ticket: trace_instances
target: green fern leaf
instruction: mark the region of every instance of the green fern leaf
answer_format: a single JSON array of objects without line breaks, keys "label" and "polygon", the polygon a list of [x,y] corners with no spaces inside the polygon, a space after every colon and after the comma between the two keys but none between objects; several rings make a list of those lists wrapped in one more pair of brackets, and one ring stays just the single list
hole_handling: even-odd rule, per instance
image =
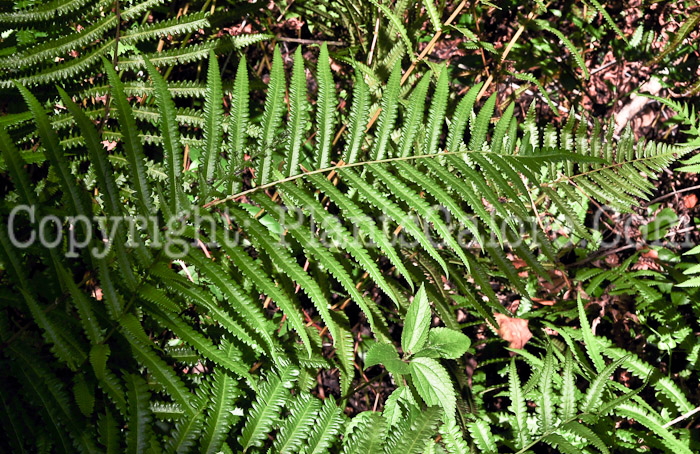
[{"label": "green fern leaf", "polygon": [[347,221],[352,223],[358,227],[360,233],[368,235],[371,240],[376,243],[381,251],[391,262],[402,276],[406,279],[413,290],[413,282],[401,259],[391,243],[386,236],[370,217],[366,215],[356,203],[324,177],[320,175],[309,175],[308,178],[314,186],[324,192],[340,209],[340,213]]},{"label": "green fern leaf", "polygon": [[308,105],[306,85],[306,79],[301,46],[299,46],[295,53],[293,70],[289,93],[290,105],[290,110],[288,126],[288,136],[286,152],[285,176],[289,177],[300,173],[300,166],[306,134],[306,129],[308,121]]},{"label": "green fern leaf", "polygon": [[407,108],[407,115],[403,122],[404,124],[399,142],[399,148],[398,156],[406,157],[414,154],[415,144],[415,137],[418,130],[419,124],[423,122],[425,101],[431,78],[431,71],[422,76],[422,78],[411,94]]},{"label": "green fern leaf", "polygon": [[692,452],[687,445],[676,437],[666,428],[665,428],[653,413],[644,411],[643,409],[635,405],[627,403],[623,403],[614,411],[620,416],[632,419],[648,428],[657,436],[659,436],[669,452],[681,454],[691,454]]},{"label": "green fern leaf", "polygon": [[625,356],[614,361],[603,369],[591,384],[585,397],[583,411],[586,412],[593,412],[595,409],[600,407],[601,403],[602,395],[605,389],[606,384],[610,381],[611,374],[628,358]]},{"label": "green fern leaf", "polygon": [[[201,440],[201,452],[208,454],[212,454],[220,451],[222,445],[227,437],[229,428],[233,422],[233,417],[232,413],[234,402],[238,396],[238,392],[235,380],[229,375],[221,369],[217,369],[213,374],[211,390],[211,394],[204,433]],[[228,343],[228,348],[224,348],[224,355],[231,357],[226,352],[227,349],[232,350],[233,346]]]},{"label": "green fern leaf", "polygon": [[157,70],[149,61],[145,60],[144,62],[153,82],[156,98],[161,114],[159,124],[161,134],[163,138],[163,146],[165,162],[165,167],[167,175],[166,184],[166,188],[168,188],[168,199],[171,211],[176,214],[181,211],[181,198],[180,183],[182,163],[182,154],[178,124],[175,117],[176,113],[175,109],[175,105],[167,89],[167,85],[164,79]]},{"label": "green fern leaf", "polygon": [[284,72],[284,68],[279,48],[276,46],[273,56],[273,61],[265,104],[262,122],[262,133],[260,143],[263,157],[258,170],[258,183],[262,185],[269,182],[272,174],[274,144],[275,144],[276,133],[282,119],[282,114],[285,106],[284,101],[284,93],[286,84]]},{"label": "green fern leaf", "polygon": [[320,454],[327,453],[329,448],[332,446],[340,430],[343,421],[341,409],[336,404],[332,397],[328,397],[323,403],[323,407],[319,411],[318,417],[309,437],[306,452],[308,454]]},{"label": "green fern leaf", "polygon": [[229,161],[229,176],[230,184],[228,189],[229,193],[234,193],[240,191],[241,187],[241,181],[237,174],[241,169],[244,160],[245,148],[249,118],[249,84],[247,63],[244,55],[239,63],[234,84],[232,96],[231,118],[233,123],[229,129],[228,139]]},{"label": "green fern leaf", "polygon": [[483,452],[489,454],[494,454],[498,452],[494,440],[492,433],[488,424],[482,420],[479,419],[467,425],[468,431],[477,447]]},{"label": "green fern leaf", "polygon": [[258,221],[248,214],[236,208],[232,208],[231,214],[241,226],[245,226],[250,236],[253,243],[258,251],[265,251],[275,263],[300,286],[313,302],[329,331],[334,338],[337,333],[337,328],[330,315],[328,308],[328,302],[317,282],[312,279],[296,261],[286,249],[280,248],[273,238],[269,235],[265,228]]},{"label": "green fern leaf", "polygon": [[452,117],[448,133],[446,151],[452,153],[459,151],[460,146],[464,143],[464,132],[471,115],[476,98],[483,84],[479,83],[469,89],[467,93],[462,99],[458,105]]},{"label": "green fern leaf", "polygon": [[438,150],[439,140],[442,129],[442,125],[444,121],[449,87],[448,74],[447,68],[443,67],[440,73],[435,90],[428,116],[428,122],[423,153],[428,154],[435,154]]},{"label": "green fern leaf", "polygon": [[317,414],[321,407],[321,401],[310,395],[304,393],[296,397],[289,406],[290,414],[280,427],[273,446],[276,452],[280,454],[285,454],[297,452],[302,445],[303,447],[313,427]]},{"label": "green fern leaf", "polygon": [[127,388],[127,396],[129,404],[127,442],[127,453],[140,453],[145,452],[150,436],[149,431],[149,427],[152,417],[148,405],[150,396],[145,382],[141,377],[131,374],[125,377]]},{"label": "green fern leaf", "polygon": [[243,427],[239,440],[244,452],[248,451],[252,446],[261,447],[266,436],[278,418],[282,408],[288,401],[290,397],[289,389],[300,372],[290,366],[281,371],[280,375],[272,374],[266,378],[260,386],[255,401]]},{"label": "green fern leaf", "polygon": [[333,132],[335,123],[334,119],[336,106],[335,91],[335,85],[330,68],[330,60],[327,48],[327,44],[324,42],[321,47],[318,63],[317,76],[319,87],[318,94],[316,118],[317,134],[317,146],[315,152],[315,162],[316,168],[325,168],[330,166],[331,158],[331,146],[333,139]]},{"label": "green fern leaf", "polygon": [[518,374],[514,358],[511,358],[509,373],[509,395],[511,402],[510,410],[513,412],[514,427],[516,440],[516,446],[521,449],[528,445],[531,439],[527,422],[527,409],[525,399]]},{"label": "green fern leaf", "polygon": [[124,136],[124,145],[127,159],[137,195],[137,204],[141,210],[141,214],[147,217],[152,214],[153,208],[151,192],[146,179],[145,162],[145,158],[141,142],[137,135],[137,129],[131,108],[124,93],[122,82],[109,61],[103,58],[103,65],[112,87],[112,98],[116,104],[121,131]]},{"label": "green fern leaf", "polygon": [[204,125],[204,141],[201,158],[201,167],[199,171],[201,190],[205,195],[209,192],[208,188],[213,183],[222,143],[222,129],[220,120],[223,115],[221,82],[219,66],[216,56],[212,50],[209,57],[209,64],[207,80],[207,94],[204,109],[206,121]]},{"label": "green fern leaf", "polygon": [[358,74],[356,77],[353,89],[353,99],[350,112],[349,125],[349,136],[342,157],[345,162],[351,164],[357,162],[363,144],[369,111],[369,89],[362,76]]},{"label": "green fern leaf", "polygon": [[391,135],[398,110],[398,104],[401,74],[401,69],[400,62],[396,62],[382,95],[381,108],[381,112],[379,116],[375,140],[372,147],[371,158],[374,160],[383,160],[387,155],[387,146]]}]

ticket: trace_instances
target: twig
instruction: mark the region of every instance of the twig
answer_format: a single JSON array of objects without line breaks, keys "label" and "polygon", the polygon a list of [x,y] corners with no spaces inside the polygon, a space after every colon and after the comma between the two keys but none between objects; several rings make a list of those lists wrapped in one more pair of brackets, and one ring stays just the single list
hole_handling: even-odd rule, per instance
[{"label": "twig", "polygon": [[[499,65],[503,63],[509,53],[512,49],[519,38],[522,34],[527,24],[536,16],[539,11],[539,5],[534,10],[529,13],[524,23],[520,25],[520,26],[507,45],[503,53],[500,58]],[[483,96],[493,80],[493,74],[490,74],[487,79],[482,88],[477,96],[476,101],[480,100],[482,96]]]},{"label": "twig", "polygon": [[660,201],[674,196],[681,193],[686,192],[692,191],[698,189],[700,189],[700,185],[697,185],[689,187],[678,190],[675,190],[669,193],[652,200],[646,203],[646,207]]},{"label": "twig", "polygon": [[325,42],[326,44],[336,46],[347,46],[348,44],[342,41],[336,41],[318,40],[298,38],[280,36],[276,36],[276,40],[284,42],[289,42],[303,44],[321,44]]},{"label": "twig", "polygon": [[666,428],[667,428],[674,425],[679,422],[684,420],[690,417],[699,412],[700,412],[700,407],[696,407],[696,408],[672,420],[668,422],[661,427]]},{"label": "twig", "polygon": [[367,65],[371,65],[376,44],[377,41],[379,28],[380,24],[380,20],[379,15],[376,19],[374,32],[373,37],[368,56]]},{"label": "twig", "polygon": [[[402,77],[401,82],[401,86],[406,81],[415,68],[418,63],[429,53],[430,53],[436,44],[442,33],[442,29],[437,31],[431,40],[421,53],[416,60],[413,61],[411,65],[406,72]],[[450,25],[460,13],[462,9],[466,6],[466,0],[463,0],[456,8],[448,19],[444,24],[445,27]]]}]

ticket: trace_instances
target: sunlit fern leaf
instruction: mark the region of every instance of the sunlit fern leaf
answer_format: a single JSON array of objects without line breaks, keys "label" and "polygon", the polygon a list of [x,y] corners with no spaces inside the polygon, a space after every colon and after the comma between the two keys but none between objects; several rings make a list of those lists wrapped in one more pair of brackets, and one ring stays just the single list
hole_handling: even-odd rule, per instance
[{"label": "sunlit fern leaf", "polygon": [[313,302],[315,306],[329,330],[329,331],[334,338],[337,333],[336,324],[332,321],[328,307],[328,302],[323,292],[319,286],[296,261],[286,249],[278,247],[277,243],[269,234],[259,221],[248,214],[234,207],[230,212],[233,218],[242,226],[246,227],[256,248],[261,252],[265,252],[271,259],[278,266],[304,290]]},{"label": "sunlit fern leaf", "polygon": [[[328,234],[327,238],[334,242],[339,247],[346,250],[369,274],[380,288],[398,305],[397,298],[383,276],[381,271],[368,251],[358,242],[338,219],[327,212],[320,203],[303,189],[291,184],[284,184],[281,189],[293,202],[298,208],[308,210],[323,226]],[[356,301],[366,314],[372,325],[372,316],[364,306],[363,301]],[[360,299],[361,295],[355,295],[353,299]],[[348,289],[352,296],[355,291]],[[355,286],[354,282],[351,287]]]},{"label": "sunlit fern leaf", "polygon": [[378,7],[381,12],[389,19],[392,26],[398,31],[411,59],[414,60],[413,48],[412,44],[408,36],[408,33],[402,22],[400,18],[391,11],[387,6],[383,4],[379,4],[376,0],[370,0],[374,5]]},{"label": "sunlit fern leaf", "polygon": [[239,246],[231,244],[225,239],[223,235],[218,234],[215,238],[220,244],[235,266],[246,276],[251,280],[261,293],[266,295],[274,300],[281,309],[303,342],[310,357],[311,353],[311,345],[303,321],[298,304],[291,300],[280,287],[275,284],[263,269],[261,265],[255,261]]},{"label": "sunlit fern leaf", "polygon": [[335,186],[323,176],[317,175],[309,175],[309,180],[329,197],[331,201],[339,207],[344,218],[359,228],[360,233],[368,236],[371,241],[377,244],[382,253],[386,256],[397,269],[402,276],[408,281],[409,285],[413,288],[413,282],[401,259],[391,243],[378,226],[373,219],[364,213],[359,205]]},{"label": "sunlit fern leaf", "polygon": [[498,452],[489,425],[481,419],[478,419],[473,422],[468,424],[467,427],[470,435],[475,444],[483,453],[494,454]]},{"label": "sunlit fern leaf", "polygon": [[254,403],[238,439],[245,452],[253,446],[261,447],[264,439],[279,417],[280,412],[283,406],[287,405],[290,398],[290,389],[299,373],[294,367],[288,366],[279,372],[279,375],[271,373],[263,380],[260,386]]},{"label": "sunlit fern leaf", "polygon": [[124,136],[124,146],[132,177],[133,184],[138,195],[137,202],[142,215],[148,217],[153,211],[153,203],[150,188],[146,178],[144,151],[141,142],[137,136],[138,132],[133,115],[131,107],[124,93],[122,82],[110,62],[103,58],[103,66],[108,75],[110,83],[112,87],[112,98],[116,105],[116,112],[120,122],[121,127],[121,131]]},{"label": "sunlit fern leaf", "polygon": [[231,111],[232,124],[228,134],[227,148],[229,153],[229,181],[228,192],[233,193],[238,192],[241,188],[239,173],[243,171],[243,165],[249,120],[249,86],[247,62],[244,55],[239,63],[233,88],[233,95]]},{"label": "sunlit fern leaf", "polygon": [[380,160],[386,158],[388,144],[394,125],[398,110],[398,95],[400,87],[401,71],[400,60],[394,66],[387,84],[382,95],[381,110],[379,115],[375,138],[372,146],[371,157],[374,160]]},{"label": "sunlit fern leaf", "polygon": [[548,31],[558,37],[564,45],[569,51],[574,59],[576,63],[582,71],[584,79],[589,79],[589,72],[582,57],[571,41],[559,30],[551,26],[546,20],[536,19],[537,24],[543,29]]},{"label": "sunlit fern leaf", "polygon": [[285,84],[286,86],[283,64],[279,49],[280,48],[276,47],[273,54],[273,59],[269,85],[266,98],[262,124],[263,128],[260,143],[262,158],[257,171],[258,184],[265,184],[269,182],[272,176],[273,156],[275,139],[277,131],[282,119],[282,114],[285,107],[284,98]]},{"label": "sunlit fern leaf", "polygon": [[442,442],[449,453],[458,454],[469,454],[469,447],[464,439],[461,431],[454,421],[447,421],[439,427],[439,431],[442,436]]},{"label": "sunlit fern leaf", "polygon": [[574,365],[571,350],[567,350],[564,363],[562,375],[563,382],[561,390],[561,395],[559,405],[560,416],[562,420],[569,420],[574,415],[576,407],[576,381],[573,369]]},{"label": "sunlit fern leaf", "polygon": [[447,142],[446,151],[452,153],[459,151],[459,147],[463,142],[464,132],[472,114],[472,110],[477,96],[481,89],[483,82],[471,87],[467,93],[462,99],[458,105],[452,117],[447,138]]},{"label": "sunlit fern leaf", "polygon": [[309,454],[321,454],[327,452],[329,448],[333,445],[341,428],[343,420],[341,408],[339,408],[332,397],[329,397],[324,400],[322,408],[320,409],[314,426],[309,436],[306,453]]},{"label": "sunlit fern leaf", "polygon": [[223,329],[227,331],[239,340],[259,352],[263,350],[253,338],[250,333],[235,320],[231,316],[228,311],[218,305],[212,295],[197,287],[191,286],[182,278],[169,269],[165,270],[162,268],[155,267],[154,275],[162,279],[162,284],[172,292],[177,295],[188,300],[192,304],[200,308],[205,311],[221,325]]},{"label": "sunlit fern leaf", "polygon": [[692,452],[689,447],[687,440],[680,440],[668,429],[664,427],[656,414],[647,411],[633,404],[623,403],[614,411],[619,415],[633,420],[641,424],[651,431],[657,436],[660,437],[668,452],[682,454],[691,454]]},{"label": "sunlit fern leaf", "polygon": [[17,11],[8,12],[0,14],[0,23],[15,24],[19,24],[37,21],[44,21],[64,16],[84,6],[89,1],[85,0],[57,0],[52,2],[48,2]]},{"label": "sunlit fern leaf", "polygon": [[356,416],[347,428],[343,439],[342,454],[358,454],[372,452],[382,452],[382,449],[386,435],[386,426],[383,416],[377,412],[363,412]]},{"label": "sunlit fern leaf", "polygon": [[[219,368],[214,372],[210,389],[211,396],[207,413],[206,423],[201,440],[201,452],[208,454],[219,452],[223,443],[227,437],[229,428],[235,419],[232,413],[236,399],[240,396],[240,392],[237,387],[236,380],[227,373],[223,369]],[[227,343],[222,346],[222,353],[230,358],[235,349],[231,343]]]},{"label": "sunlit fern leaf", "polygon": [[203,130],[204,141],[201,158],[199,173],[203,197],[206,199],[210,187],[214,182],[214,178],[222,143],[222,136],[221,119],[223,112],[220,71],[216,56],[212,50],[209,57],[209,63],[207,81],[207,95],[204,107],[204,112],[206,120]]},{"label": "sunlit fern leaf", "polygon": [[239,362],[231,359],[213,344],[211,340],[195,330],[182,320],[174,313],[169,313],[158,308],[149,308],[149,311],[153,318],[169,329],[182,340],[196,349],[201,355],[240,377],[252,383],[253,379],[248,372],[246,367],[242,367]]},{"label": "sunlit fern leaf", "polygon": [[139,329],[142,329],[137,319],[133,316],[129,318],[125,317],[121,324],[121,330],[131,346],[134,355],[149,371],[165,389],[168,393],[183,409],[187,415],[191,415],[194,410],[190,403],[192,396],[174,370],[161,358],[156,353],[151,346],[142,339],[142,334],[139,333]]},{"label": "sunlit fern leaf", "polygon": [[[289,120],[287,130],[288,138],[286,142],[286,154],[285,169],[284,173],[287,177],[295,175],[301,172],[300,166],[303,156],[303,147],[305,142],[308,119],[308,105],[306,85],[306,78],[302,53],[301,52],[301,46],[299,46],[295,52],[293,69],[289,92],[290,106]],[[324,112],[319,112],[319,119]]]},{"label": "sunlit fern leaf", "polygon": [[[446,270],[446,265],[442,258],[422,231],[416,225],[413,219],[395,203],[381,193],[365,186],[362,178],[351,169],[343,169],[341,173],[342,177],[347,180],[352,186],[357,188],[359,193],[367,202],[383,212],[406,230],[412,237],[416,239],[427,252]],[[386,175],[381,171],[377,171],[381,174]]]},{"label": "sunlit fern leaf", "polygon": [[173,213],[179,213],[182,206],[181,181],[181,157],[182,153],[181,149],[179,129],[176,119],[175,105],[167,89],[167,85],[165,81],[158,71],[149,61],[145,60],[145,65],[153,82],[155,89],[155,94],[159,109],[162,113],[159,120],[160,131],[163,138],[163,142],[165,167],[168,176],[166,180],[166,187],[168,190],[168,202]]},{"label": "sunlit fern leaf", "polygon": [[362,147],[369,113],[369,89],[362,76],[358,74],[353,88],[353,96],[349,119],[348,136],[346,140],[346,145],[341,158],[347,163],[353,163],[357,161]]},{"label": "sunlit fern leaf", "polygon": [[523,449],[530,442],[531,438],[527,424],[527,409],[525,399],[518,374],[517,368],[514,359],[511,359],[510,366],[508,373],[509,379],[509,395],[511,402],[510,408],[512,413],[512,420],[516,435],[516,445],[519,449]]},{"label": "sunlit fern leaf", "polygon": [[[423,153],[428,154],[433,154],[437,152],[441,133],[446,111],[449,86],[449,76],[447,68],[443,67],[438,78],[432,100],[428,115],[428,122],[424,144]],[[422,117],[423,113],[421,109],[420,113]],[[427,75],[423,77],[429,77],[429,73]]]},{"label": "sunlit fern leaf", "polygon": [[585,440],[592,445],[602,453],[605,454],[609,454],[610,452],[606,443],[601,438],[601,437],[588,427],[576,421],[570,421],[563,426],[563,429],[570,433],[572,433]]},{"label": "sunlit fern leaf", "polygon": [[469,150],[474,151],[481,151],[486,141],[486,137],[489,129],[490,121],[495,107],[496,97],[495,93],[489,97],[477,114],[470,123],[470,141],[468,147]]},{"label": "sunlit fern leaf", "polygon": [[398,156],[405,157],[412,155],[415,148],[415,139],[424,115],[424,109],[427,92],[431,78],[431,73],[427,72],[422,78],[411,94],[406,110],[406,117],[403,121],[404,125],[402,129],[398,147]]},{"label": "sunlit fern leaf", "polygon": [[324,42],[321,47],[317,69],[317,79],[319,87],[318,92],[316,119],[317,136],[315,154],[315,164],[317,168],[324,168],[329,167],[331,160],[331,146],[334,136],[333,132],[335,123],[336,96],[335,83],[332,76],[330,68],[330,60],[327,48],[327,44]]},{"label": "sunlit fern leaf", "polygon": [[441,418],[442,408],[433,406],[421,412],[414,418],[410,418],[399,424],[398,428],[393,433],[389,435],[385,452],[388,454],[417,454],[422,453],[428,441],[433,435],[438,422]]},{"label": "sunlit fern leaf", "polygon": [[[204,258],[198,251],[191,251],[187,260],[194,264],[219,290],[224,295],[226,303],[239,315],[243,323],[247,324],[248,330],[236,329],[237,322],[231,320],[230,315],[222,320],[227,322],[228,328],[235,335],[255,349],[262,348],[250,334],[255,333],[262,338],[270,354],[276,351],[277,342],[272,337],[270,327],[262,312],[261,305],[255,301],[223,270],[208,259]],[[212,310],[214,306],[210,302],[208,309]],[[200,299],[202,306],[208,302]]]},{"label": "sunlit fern leaf", "polygon": [[304,393],[299,395],[288,405],[289,409],[289,415],[281,424],[273,446],[274,452],[281,454],[285,454],[297,452],[300,447],[304,446],[313,427],[318,413],[321,407],[321,401],[313,396]]}]

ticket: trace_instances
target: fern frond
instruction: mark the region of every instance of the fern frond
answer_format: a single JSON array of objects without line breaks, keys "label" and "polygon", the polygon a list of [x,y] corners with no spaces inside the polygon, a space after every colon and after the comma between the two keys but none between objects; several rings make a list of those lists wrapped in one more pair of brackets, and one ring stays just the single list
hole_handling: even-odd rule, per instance
[{"label": "fern frond", "polygon": [[492,433],[488,424],[482,420],[479,419],[467,425],[468,431],[477,447],[483,452],[489,454],[494,454],[498,452],[494,440]]},{"label": "fern frond", "polygon": [[317,68],[318,94],[316,118],[317,137],[315,153],[315,162],[316,168],[324,168],[329,166],[331,161],[331,146],[334,135],[333,133],[335,122],[334,116],[337,103],[335,97],[335,83],[332,76],[330,68],[330,60],[327,48],[327,44],[324,42],[321,47]]},{"label": "fern frond", "polygon": [[623,403],[616,408],[615,413],[625,418],[633,419],[637,422],[643,425],[653,432],[655,435],[660,437],[668,452],[672,453],[691,454],[692,452],[686,442],[681,441],[671,433],[668,429],[664,427],[657,417],[653,413],[645,411],[641,408],[635,405],[627,403]]},{"label": "fern frond", "polygon": [[[305,141],[308,118],[308,105],[306,83],[306,78],[301,47],[300,45],[295,52],[293,69],[289,92],[290,106],[289,120],[287,129],[288,139],[286,142],[286,158],[284,175],[289,177],[300,173],[300,165],[303,155],[303,146]],[[322,113],[319,108],[319,118]]]},{"label": "fern frond", "polygon": [[319,411],[315,426],[309,436],[306,453],[309,454],[321,454],[326,453],[333,444],[340,430],[343,419],[342,412],[333,399],[329,397],[323,402],[323,406]]},{"label": "fern frond", "polygon": [[274,144],[277,129],[282,119],[282,115],[284,107],[284,94],[286,82],[285,81],[284,68],[279,49],[276,47],[273,54],[273,59],[262,122],[262,132],[260,141],[260,145],[262,153],[262,161],[257,170],[257,175],[258,183],[263,185],[269,182],[272,175]]},{"label": "fern frond", "polygon": [[[236,381],[224,371],[218,368],[214,373],[212,379],[210,404],[208,408],[205,429],[201,441],[201,452],[208,454],[212,454],[220,451],[222,445],[227,437],[228,431],[234,419],[232,413],[236,399],[239,397],[239,392],[236,386]],[[223,348],[224,355],[231,357],[227,351],[233,349],[233,345],[229,344]]]},{"label": "fern frond", "polygon": [[290,414],[280,426],[279,431],[275,439],[273,447],[278,454],[284,454],[296,452],[304,445],[313,427],[317,414],[321,407],[321,401],[310,395],[305,393],[297,396],[289,405]]},{"label": "fern frond", "polygon": [[180,186],[182,153],[181,149],[179,129],[176,117],[175,105],[168,91],[166,82],[154,66],[149,61],[145,60],[145,65],[151,77],[155,90],[156,101],[161,113],[159,121],[160,131],[163,138],[163,143],[165,167],[167,173],[166,184],[166,189],[168,189],[168,200],[171,211],[176,214],[181,211],[181,200],[182,196]]},{"label": "fern frond", "polygon": [[398,96],[400,87],[401,71],[400,61],[395,64],[386,87],[383,91],[381,105],[381,112],[379,116],[374,142],[372,146],[371,156],[373,160],[380,160],[386,158],[388,143],[394,124],[398,110]]},{"label": "fern frond", "polygon": [[127,396],[129,404],[127,442],[127,453],[139,453],[144,452],[149,441],[150,435],[148,431],[152,417],[148,406],[149,394],[146,383],[141,377],[132,374],[125,377],[127,388]]},{"label": "fern frond", "polygon": [[145,162],[144,152],[140,140],[137,136],[138,132],[133,115],[132,110],[124,93],[122,82],[110,62],[103,58],[103,66],[108,76],[110,83],[113,87],[112,94],[112,98],[115,102],[117,107],[116,111],[120,121],[122,134],[124,134],[124,146],[131,173],[137,195],[137,203],[143,215],[147,218],[153,211],[153,204],[150,189],[146,179]]},{"label": "fern frond", "polygon": [[232,123],[229,130],[227,146],[229,154],[229,193],[234,193],[239,191],[241,187],[240,180],[236,175],[241,169],[244,160],[245,148],[249,118],[249,86],[247,62],[244,55],[239,63],[233,88],[231,113]]},{"label": "fern frond", "polygon": [[290,397],[289,389],[300,372],[292,367],[288,367],[281,371],[279,376],[276,374],[270,374],[263,382],[259,388],[256,399],[247,418],[239,439],[240,443],[246,452],[251,446],[261,447],[263,440],[274,424],[279,415],[282,407],[286,405]]},{"label": "fern frond", "polygon": [[213,182],[222,142],[222,131],[220,119],[223,115],[222,96],[220,72],[218,62],[215,54],[211,50],[209,58],[209,64],[207,80],[207,96],[205,101],[204,112],[206,120],[204,127],[204,141],[201,160],[201,167],[199,171],[200,183],[202,187],[203,196],[205,199],[210,189],[208,189]]}]

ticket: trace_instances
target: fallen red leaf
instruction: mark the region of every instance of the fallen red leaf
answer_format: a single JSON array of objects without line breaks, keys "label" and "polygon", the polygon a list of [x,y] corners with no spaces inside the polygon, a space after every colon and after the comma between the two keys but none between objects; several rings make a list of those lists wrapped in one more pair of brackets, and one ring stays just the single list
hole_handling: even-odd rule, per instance
[{"label": "fallen red leaf", "polygon": [[524,319],[512,318],[496,312],[495,317],[499,325],[497,332],[501,338],[509,342],[509,348],[522,349],[531,338],[532,334],[528,327],[529,321]]},{"label": "fallen red leaf", "polygon": [[698,200],[698,198],[696,194],[691,193],[683,198],[683,200],[684,204],[687,209],[691,209],[697,204]]}]

